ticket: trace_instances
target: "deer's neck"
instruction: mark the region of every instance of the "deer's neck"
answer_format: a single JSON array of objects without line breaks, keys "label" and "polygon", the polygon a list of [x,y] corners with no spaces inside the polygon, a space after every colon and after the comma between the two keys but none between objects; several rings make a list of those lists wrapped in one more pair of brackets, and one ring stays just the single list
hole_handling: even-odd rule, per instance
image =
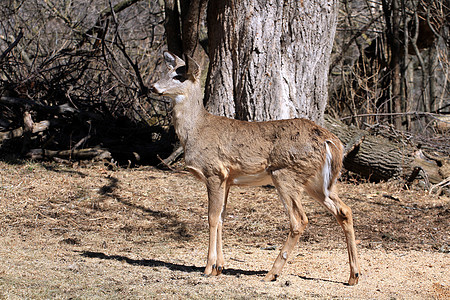
[{"label": "deer's neck", "polygon": [[179,95],[174,98],[173,116],[172,117],[175,130],[182,144],[185,145],[191,133],[193,133],[197,127],[203,119],[207,113],[204,107],[202,102],[203,96],[202,92],[199,88],[195,88],[190,91],[184,95]]}]

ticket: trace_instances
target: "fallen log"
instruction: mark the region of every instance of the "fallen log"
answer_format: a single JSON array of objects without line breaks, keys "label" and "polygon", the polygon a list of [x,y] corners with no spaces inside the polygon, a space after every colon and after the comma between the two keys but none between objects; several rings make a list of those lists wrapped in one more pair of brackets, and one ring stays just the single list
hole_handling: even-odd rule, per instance
[{"label": "fallen log", "polygon": [[347,151],[344,160],[344,167],[348,170],[374,181],[378,181],[401,178],[412,182],[418,175],[422,173],[421,177],[426,177],[429,182],[428,187],[432,184],[436,184],[441,182],[450,176],[450,162],[448,158],[444,157],[436,157],[432,159],[417,147],[400,141],[393,141],[381,135],[374,135],[365,130],[362,130],[352,126],[349,126],[327,115],[324,117],[324,126],[333,133],[342,141]]},{"label": "fallen log", "polygon": [[33,149],[28,152],[27,156],[32,159],[40,159],[38,160],[47,159],[60,158],[78,160],[83,160],[90,159],[94,160],[111,159],[111,154],[108,150],[100,148],[86,148],[88,149],[72,150],[62,150],[58,151],[54,150],[38,149]]},{"label": "fallen log", "polygon": [[74,113],[78,111],[74,108],[70,107],[68,104],[64,104],[56,106],[48,106],[33,100],[21,98],[5,96],[1,96],[0,99],[0,103],[6,105],[14,105],[23,107],[26,106],[38,111],[45,111],[57,114]]},{"label": "fallen log", "polygon": [[42,132],[46,130],[50,127],[50,121],[45,120],[37,123],[33,123],[31,128],[27,128],[21,127],[8,131],[2,132],[0,132],[0,142],[2,142],[5,140],[22,137],[25,131],[30,130],[31,133],[37,133]]},{"label": "fallen log", "polygon": [[13,97],[5,96],[0,96],[0,104],[4,105],[22,107],[28,107],[33,110],[36,111],[48,113],[56,115],[77,115],[82,116],[88,119],[98,120],[102,120],[102,116],[99,115],[93,112],[86,111],[82,111],[71,106],[67,103],[59,105],[53,106],[46,105],[34,100],[22,98]]}]

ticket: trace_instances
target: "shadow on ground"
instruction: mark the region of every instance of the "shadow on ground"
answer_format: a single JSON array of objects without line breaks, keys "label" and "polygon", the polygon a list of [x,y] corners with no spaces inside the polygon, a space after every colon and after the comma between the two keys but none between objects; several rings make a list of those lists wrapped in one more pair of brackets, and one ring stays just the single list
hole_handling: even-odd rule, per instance
[{"label": "shadow on ground", "polygon": [[[180,271],[188,273],[203,273],[204,269],[203,267],[191,266],[166,262],[159,260],[149,259],[137,260],[129,258],[125,256],[117,255],[107,255],[100,252],[85,251],[81,253],[81,256],[88,258],[96,258],[106,260],[113,260],[125,262],[129,264],[134,265],[150,267],[165,267],[173,271]],[[240,276],[241,275],[263,275],[267,273],[266,271],[255,271],[235,269],[225,269],[223,272],[224,275]]]}]

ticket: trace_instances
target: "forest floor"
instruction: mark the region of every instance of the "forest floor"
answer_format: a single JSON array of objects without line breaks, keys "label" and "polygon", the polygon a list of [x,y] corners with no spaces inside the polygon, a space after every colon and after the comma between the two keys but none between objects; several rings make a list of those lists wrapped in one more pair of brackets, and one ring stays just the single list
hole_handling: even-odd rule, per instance
[{"label": "forest floor", "polygon": [[163,171],[148,167],[110,170],[100,164],[67,166],[53,163],[19,162],[14,163],[0,162],[0,299],[42,299],[46,298],[81,299],[255,299],[301,298],[390,299],[450,299],[450,197],[432,195],[420,190],[404,190],[395,183],[338,183],[341,197],[353,210],[362,274],[358,286],[346,286],[349,274],[347,251],[342,231],[333,217],[319,205],[307,197],[303,201],[310,223],[277,281],[266,283],[260,281],[271,267],[288,232],[289,224],[275,190],[270,187],[231,188],[224,230],[225,273],[209,279],[202,276],[207,250],[207,203],[205,186],[185,172]]}]

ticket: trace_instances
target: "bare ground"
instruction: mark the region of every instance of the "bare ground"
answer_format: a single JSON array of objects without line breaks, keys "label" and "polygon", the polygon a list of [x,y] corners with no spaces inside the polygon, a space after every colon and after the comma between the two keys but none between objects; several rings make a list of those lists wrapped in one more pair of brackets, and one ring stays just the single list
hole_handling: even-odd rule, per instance
[{"label": "bare ground", "polygon": [[202,184],[185,172],[166,172],[150,168],[108,170],[101,165],[68,167],[63,165],[27,162],[11,164],[0,162],[0,299],[32,298],[124,299],[149,298],[167,299],[190,298],[196,299],[267,298],[426,299],[450,299],[450,198],[443,196],[428,195],[421,190],[405,191],[393,183],[374,184],[368,183],[339,183],[340,197],[353,208],[362,272],[358,286],[350,287],[345,285],[349,275],[347,252],[342,232],[333,217],[320,206],[305,196],[304,204],[310,223],[277,282],[265,283],[260,281],[270,268],[288,232],[288,222],[274,189],[269,187],[247,188],[236,187],[231,190],[224,235],[225,273],[219,277],[207,278],[200,276],[205,264],[207,239],[206,192]]}]

